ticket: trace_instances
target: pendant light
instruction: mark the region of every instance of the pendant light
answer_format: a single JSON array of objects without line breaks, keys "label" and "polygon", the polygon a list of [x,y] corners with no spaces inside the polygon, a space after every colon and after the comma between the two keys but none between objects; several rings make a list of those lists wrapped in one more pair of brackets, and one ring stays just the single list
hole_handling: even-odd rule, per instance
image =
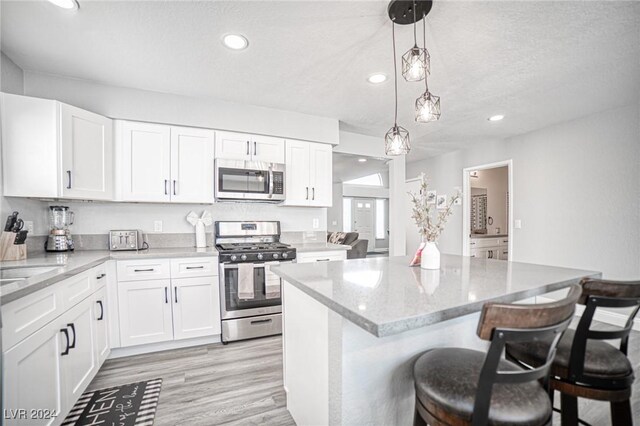
[{"label": "pendant light", "polygon": [[412,9],[413,13],[414,46],[402,56],[402,73],[405,80],[411,82],[425,80],[427,75],[430,71],[430,58],[425,45],[424,49],[418,47],[417,43],[416,30],[417,21],[416,20],[416,2],[414,0]]},{"label": "pendant light", "polygon": [[[439,120],[441,114],[440,101],[440,97],[431,94],[429,90],[427,78],[425,76],[425,92],[415,101],[415,121],[425,123]],[[426,15],[423,18],[423,37],[424,49],[426,52]]]},{"label": "pendant light", "polygon": [[395,105],[394,124],[385,136],[385,155],[394,156],[406,154],[410,151],[410,145],[409,132],[405,129],[397,124],[398,95],[397,88],[397,73],[396,54],[395,31],[395,23],[392,19],[393,60],[394,74],[394,87]]}]

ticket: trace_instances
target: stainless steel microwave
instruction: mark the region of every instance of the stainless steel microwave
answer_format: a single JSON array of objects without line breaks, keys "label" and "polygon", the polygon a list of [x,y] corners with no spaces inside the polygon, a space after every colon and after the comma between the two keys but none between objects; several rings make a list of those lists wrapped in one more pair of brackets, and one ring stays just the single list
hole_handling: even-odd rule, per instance
[{"label": "stainless steel microwave", "polygon": [[239,160],[216,159],[215,164],[215,198],[222,201],[226,200],[247,201],[279,202],[285,200],[285,164],[254,162]]}]

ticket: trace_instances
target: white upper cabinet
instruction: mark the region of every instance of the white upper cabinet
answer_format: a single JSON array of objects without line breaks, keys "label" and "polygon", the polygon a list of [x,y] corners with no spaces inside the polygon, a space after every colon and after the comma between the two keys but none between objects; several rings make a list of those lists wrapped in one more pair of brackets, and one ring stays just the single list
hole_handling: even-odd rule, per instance
[{"label": "white upper cabinet", "polygon": [[274,163],[284,163],[285,157],[285,145],[283,139],[266,136],[259,136],[240,133],[228,132],[216,132],[216,148],[215,157],[221,159],[241,160],[248,161]]},{"label": "white upper cabinet", "polygon": [[195,128],[171,127],[171,202],[191,202],[196,203],[205,202],[214,203],[214,143],[215,131]]},{"label": "white upper cabinet", "polygon": [[1,94],[3,157],[4,196],[108,200],[113,199],[113,139],[112,120],[94,113],[51,100],[8,94]]},{"label": "white upper cabinet", "polygon": [[294,206],[308,206],[327,207],[332,205],[332,150],[331,145],[291,140],[286,140],[286,198],[285,205]]},{"label": "white upper cabinet", "polygon": [[126,201],[214,203],[214,130],[180,127],[136,122],[116,121],[116,133],[117,167],[120,173],[116,175],[116,199]]}]

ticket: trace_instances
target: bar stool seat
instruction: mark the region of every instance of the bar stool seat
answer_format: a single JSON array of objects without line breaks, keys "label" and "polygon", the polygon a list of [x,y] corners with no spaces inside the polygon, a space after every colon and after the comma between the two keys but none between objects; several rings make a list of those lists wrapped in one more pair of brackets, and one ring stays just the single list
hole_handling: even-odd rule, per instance
[{"label": "bar stool seat", "polygon": [[[417,360],[414,367],[414,375],[417,400],[429,411],[438,414],[442,418],[453,418],[461,420],[455,424],[471,423],[479,377],[485,361],[486,353],[462,348],[441,348],[428,351]],[[501,383],[496,384],[493,389],[489,414],[489,424],[494,425],[538,425],[545,424],[552,414],[552,409],[548,394],[538,381],[517,384]],[[513,371],[523,371],[523,368],[503,359],[499,363],[499,370],[508,372]]]},{"label": "bar stool seat", "polygon": [[[633,367],[623,352],[607,342],[598,340],[588,340],[584,363],[584,373],[593,376],[610,379],[627,376],[633,374]],[[551,340],[538,342],[521,342],[507,343],[506,348],[507,355],[534,367],[541,365],[545,362]],[[556,355],[551,368],[552,375],[568,379],[571,350],[575,335],[575,330],[570,329],[565,332],[558,345]]]}]

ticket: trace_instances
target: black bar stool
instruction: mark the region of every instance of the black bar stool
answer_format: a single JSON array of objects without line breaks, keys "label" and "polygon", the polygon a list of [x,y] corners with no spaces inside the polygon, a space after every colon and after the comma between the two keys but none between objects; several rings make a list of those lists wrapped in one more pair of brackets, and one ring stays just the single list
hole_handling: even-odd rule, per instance
[{"label": "black bar stool", "polygon": [[[414,366],[414,375],[416,395],[414,425],[491,425],[525,425],[529,426],[550,424],[552,416],[552,405],[549,398],[546,383],[550,367],[555,354],[555,346],[571,321],[581,292],[580,286],[572,285],[565,299],[546,304],[533,305],[488,303],[484,305],[476,332],[480,338],[491,342],[488,353],[460,348],[441,348],[428,351],[420,356]],[[507,342],[527,342],[544,338],[553,342],[547,349],[546,361],[534,369],[526,369],[502,358],[502,353]]]},{"label": "black bar stool", "polygon": [[[557,351],[551,370],[550,385],[552,402],[554,389],[561,392],[561,417],[562,425],[577,425],[579,421],[577,398],[579,397],[610,402],[612,424],[616,426],[632,425],[632,416],[630,403],[631,389],[634,378],[633,368],[627,357],[628,339],[636,315],[640,307],[640,281],[616,281],[597,279],[585,279],[581,282],[583,293],[578,303],[586,305],[576,330],[567,330],[557,347]],[[550,341],[534,343],[508,343],[506,349],[507,358],[524,366],[536,367],[544,362],[544,357]],[[635,307],[629,315],[625,327],[612,331],[591,330],[593,317],[598,307],[610,307],[614,308]],[[621,339],[619,349],[602,340]]]}]

